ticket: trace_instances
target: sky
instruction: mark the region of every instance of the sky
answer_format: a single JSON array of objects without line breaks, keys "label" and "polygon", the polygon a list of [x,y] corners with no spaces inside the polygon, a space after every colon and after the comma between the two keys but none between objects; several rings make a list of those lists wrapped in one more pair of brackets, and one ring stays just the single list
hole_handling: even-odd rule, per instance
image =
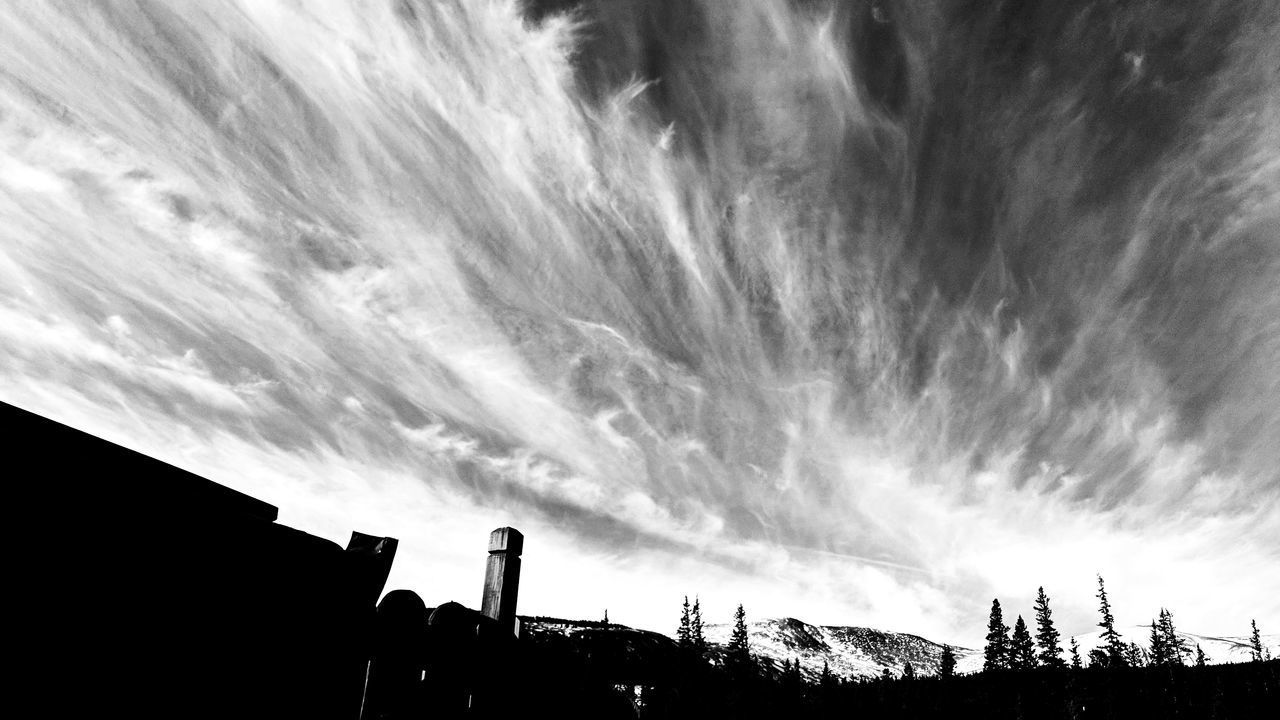
[{"label": "sky", "polygon": [[1146,623],[1166,606],[1184,631],[1232,636],[1280,627],[1280,6],[1266,2],[892,2],[390,1],[205,3],[5,4],[0,14],[0,399],[175,464],[279,506],[281,522],[344,544],[352,529],[401,539],[389,586],[413,589],[428,603],[479,604],[488,531],[510,524],[526,534],[519,612],[611,621],[673,633],[683,595],[700,597],[707,620],[728,622],[739,602],[752,618],[792,616],[817,624],[873,626],[978,647],[992,598],[1026,617],[1042,585],[1065,633],[1093,631],[1100,573],[1121,627]]}]

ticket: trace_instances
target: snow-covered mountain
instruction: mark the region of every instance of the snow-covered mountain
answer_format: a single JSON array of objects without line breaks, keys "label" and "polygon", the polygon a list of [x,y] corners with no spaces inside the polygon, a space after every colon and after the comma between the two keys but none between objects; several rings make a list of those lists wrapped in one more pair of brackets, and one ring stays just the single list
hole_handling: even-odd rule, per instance
[{"label": "snow-covered mountain", "polygon": [[[791,617],[747,623],[751,652],[766,665],[778,668],[785,662],[799,660],[802,670],[813,679],[820,675],[824,662],[838,677],[867,678],[880,677],[886,669],[897,677],[909,661],[918,675],[937,674],[944,645],[915,635],[861,627],[812,625]],[[543,618],[523,618],[522,630],[546,643],[571,644],[578,652],[638,671],[651,663],[663,664],[674,658],[675,641],[664,635],[616,624]],[[1220,637],[1178,632],[1193,652],[1198,643],[1211,664],[1249,661],[1249,637]],[[957,673],[980,672],[983,661],[982,650],[952,646],[957,659]],[[722,653],[733,627],[726,625],[709,625],[704,629],[714,658]],[[1086,664],[1089,651],[1102,643],[1098,631],[1075,636]],[[1124,629],[1123,639],[1146,647],[1150,628],[1137,626]],[[1262,634],[1263,645],[1280,658],[1280,635]],[[1064,659],[1069,659],[1069,639],[1063,638]]]},{"label": "snow-covered mountain", "polygon": [[[777,668],[783,663],[798,659],[804,672],[815,679],[820,674],[825,660],[833,674],[842,677],[879,677],[886,669],[899,676],[906,662],[910,662],[919,674],[937,673],[943,645],[914,635],[857,627],[825,627],[810,625],[794,618],[784,618],[748,623],[751,652],[765,664]],[[635,668],[648,662],[666,663],[674,657],[675,641],[662,634],[593,621],[577,621],[549,618],[522,618],[521,633],[543,645],[564,647],[571,644],[578,653]],[[721,655],[731,632],[730,625],[709,625],[705,629],[713,660]],[[960,673],[980,669],[982,660],[980,651],[954,647]]]},{"label": "snow-covered mountain", "polygon": [[[1193,661],[1195,649],[1198,644],[1205,654],[1207,663],[1212,664],[1246,662],[1251,659],[1250,637],[1246,636],[1210,636],[1178,631],[1177,635],[1185,641],[1192,654],[1189,659]],[[1149,647],[1150,625],[1139,625],[1126,628],[1119,628],[1123,642],[1135,642],[1146,653]],[[1080,647],[1080,654],[1086,665],[1089,651],[1102,645],[1101,631],[1074,636]],[[1272,657],[1280,657],[1280,634],[1261,634],[1260,638],[1264,649],[1270,649]]]},{"label": "snow-covered mountain", "polygon": [[606,666],[615,680],[631,680],[634,684],[646,684],[653,678],[672,666],[677,658],[677,647],[675,641],[663,634],[612,623],[544,617],[527,617],[521,616],[520,635],[542,648],[563,655],[570,655],[598,666]]},{"label": "snow-covered mountain", "polygon": [[[879,677],[887,669],[896,676],[901,674],[906,663],[910,662],[918,674],[935,674],[938,669],[944,645],[913,635],[860,627],[838,626],[814,626],[793,618],[765,620],[748,624],[749,641],[752,653],[775,664],[799,660],[802,670],[811,676],[819,675],[825,661],[833,674],[842,677],[866,678]],[[953,646],[959,672],[977,671],[982,666],[981,651]],[[730,625],[710,625],[705,630],[708,641],[717,645],[727,644],[732,629]]]},{"label": "snow-covered mountain", "polygon": [[[886,668],[895,675],[900,675],[906,662],[911,662],[917,674],[934,674],[938,671],[943,645],[915,635],[857,627],[831,626],[814,626],[792,618],[766,620],[748,624],[748,633],[752,652],[777,664],[799,658],[802,669],[811,674],[819,673],[825,660],[833,673],[845,677],[879,677]],[[1192,651],[1199,644],[1210,664],[1250,661],[1249,637],[1220,637],[1178,632]],[[980,672],[983,662],[982,650],[952,646],[957,659],[957,673]],[[1089,651],[1101,644],[1099,631],[1075,636],[1086,665]],[[1132,641],[1145,648],[1148,643],[1150,626],[1136,626],[1123,632],[1125,642]],[[714,625],[707,628],[708,641],[721,645],[727,643],[731,625]],[[1280,635],[1266,634],[1261,636],[1264,648],[1270,648],[1273,657],[1280,657]],[[1069,639],[1063,639],[1064,659],[1069,659]]]}]

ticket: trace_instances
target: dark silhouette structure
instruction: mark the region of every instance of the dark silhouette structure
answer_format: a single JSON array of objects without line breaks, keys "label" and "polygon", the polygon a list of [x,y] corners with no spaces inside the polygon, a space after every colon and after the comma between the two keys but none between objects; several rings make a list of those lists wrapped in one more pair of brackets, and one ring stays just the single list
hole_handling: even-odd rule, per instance
[{"label": "dark silhouette structure", "polygon": [[184,471],[0,402],[0,434],[13,464],[6,477],[10,561],[8,654],[15,697],[42,717],[213,718],[292,718],[346,720],[549,717],[562,718],[953,718],[1271,718],[1280,688],[1280,660],[1208,667],[1117,667],[1104,662],[1091,669],[998,670],[971,676],[895,678],[851,683],[829,675],[814,684],[764,662],[745,670],[720,648],[705,658],[653,633],[625,632],[604,623],[577,622],[573,631],[520,634],[516,607],[523,536],[512,527],[492,532],[481,611],[450,602],[431,609],[412,590],[383,591],[396,552],[397,540],[354,532],[345,547],[279,524],[275,507]]},{"label": "dark silhouette structure", "polygon": [[517,641],[515,616],[523,535],[509,527],[492,533],[482,613],[451,602],[431,610],[408,589],[382,593],[397,549],[397,540],[354,532],[346,547],[276,523],[276,507],[162,462],[1,402],[0,429],[11,460],[21,464],[8,474],[12,562],[18,567],[10,622],[30,634],[9,645],[18,666],[17,683],[40,717],[114,716],[134,718],[304,718],[308,720],[394,720],[400,718],[495,718],[545,712],[560,717],[632,717],[635,709],[598,678],[588,681],[571,656]]},{"label": "dark silhouette structure", "polygon": [[354,533],[346,547],[276,523],[276,507],[169,465],[9,405],[2,406],[3,434],[11,459],[27,460],[28,470],[11,475],[10,492],[17,495],[21,544],[18,557],[20,584],[38,594],[21,615],[40,631],[20,652],[44,716],[69,716],[80,712],[131,717],[292,717],[348,719],[358,716],[364,684],[366,639],[397,547],[397,540]]}]

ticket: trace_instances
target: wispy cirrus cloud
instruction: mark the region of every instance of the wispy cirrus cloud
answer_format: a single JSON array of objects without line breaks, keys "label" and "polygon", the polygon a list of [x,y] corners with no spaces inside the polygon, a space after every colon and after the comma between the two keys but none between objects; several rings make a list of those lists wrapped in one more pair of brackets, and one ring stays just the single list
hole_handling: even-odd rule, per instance
[{"label": "wispy cirrus cloud", "polygon": [[[1191,629],[1235,633],[1238,618],[1280,618],[1277,450],[1278,312],[1276,103],[1263,91],[1276,76],[1259,41],[1278,20],[1259,9],[1252,25],[1217,25],[1223,3],[1205,5],[1206,26],[1235,39],[1221,54],[1212,32],[1171,26],[1205,62],[1156,57],[1123,83],[1087,62],[1079,76],[1056,76],[1070,51],[1051,43],[1022,70],[974,52],[976,28],[927,3],[903,3],[879,19],[845,8],[808,13],[754,0],[727,14],[715,4],[582,3],[576,18],[528,19],[511,3],[291,7],[269,3],[94,8],[92,24],[49,7],[10,8],[0,31],[0,218],[0,397],[175,463],[280,505],[282,521],[339,540],[352,528],[403,538],[395,579],[437,602],[479,591],[478,549],[488,529],[510,522],[530,535],[522,606],[533,613],[596,614],[665,630],[679,595],[699,593],[713,616],[745,601],[753,614],[880,626],[976,643],[991,594],[1023,608],[1043,583],[1072,632],[1091,626],[1093,574],[1106,574],[1120,618],[1136,623],[1166,605]],[[1185,75],[1178,104],[1161,95],[1160,73]],[[644,70],[640,41],[662,44],[664,61]],[[1125,129],[1147,119],[1148,136]]]}]

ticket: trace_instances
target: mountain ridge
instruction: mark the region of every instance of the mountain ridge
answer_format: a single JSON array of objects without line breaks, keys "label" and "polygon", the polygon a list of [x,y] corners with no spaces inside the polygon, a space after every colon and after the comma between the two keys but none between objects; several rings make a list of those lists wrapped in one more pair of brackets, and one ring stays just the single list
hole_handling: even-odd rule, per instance
[{"label": "mountain ridge", "polygon": [[[835,677],[878,678],[886,672],[899,677],[908,661],[918,675],[937,674],[944,645],[918,635],[858,626],[818,626],[790,617],[764,619],[747,623],[751,653],[767,667],[777,671],[783,664],[798,660],[803,674],[813,680],[821,674],[824,662]],[[536,642],[571,642],[582,646],[587,654],[626,658],[627,665],[642,665],[650,655],[656,662],[665,662],[675,655],[676,643],[669,635],[613,623],[542,617],[522,617],[522,632],[534,637]],[[1208,664],[1244,662],[1251,659],[1248,636],[1214,636],[1178,631],[1193,652],[1197,644],[1204,650]],[[704,629],[711,661],[721,663],[733,625],[729,624],[706,625]],[[965,674],[981,671],[984,651],[951,644],[957,662],[956,673]],[[1075,635],[1082,658],[1087,665],[1088,651],[1101,645],[1100,631]],[[1145,647],[1147,626],[1124,628],[1123,638]],[[1280,656],[1280,634],[1263,634],[1263,645],[1275,656]],[[1063,638],[1063,658],[1069,662],[1070,637]]]}]

